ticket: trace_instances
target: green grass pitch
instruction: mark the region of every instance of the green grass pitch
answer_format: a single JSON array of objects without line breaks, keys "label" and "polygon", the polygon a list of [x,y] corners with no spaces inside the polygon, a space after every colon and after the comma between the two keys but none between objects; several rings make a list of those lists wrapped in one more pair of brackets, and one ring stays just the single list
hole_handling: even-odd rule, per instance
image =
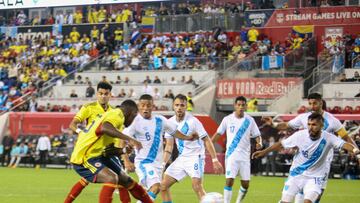
[{"label": "green grass pitch", "polygon": [[[42,169],[38,170],[27,168],[18,168],[14,169],[8,168],[0,168],[0,202],[5,203],[33,203],[61,203],[73,184],[80,178],[73,170],[57,169]],[[285,178],[275,177],[255,177],[251,180],[249,193],[243,203],[277,203],[281,195],[281,192]],[[336,179],[329,182],[325,195],[322,200],[322,203],[356,203],[360,202],[360,180],[340,180]],[[173,202],[178,203],[193,203],[197,202],[195,195],[192,191],[190,179],[186,177],[185,181],[175,184],[171,191],[173,196]],[[217,192],[222,193],[224,184],[224,176],[209,175],[205,175],[204,184],[206,191],[211,192]],[[93,184],[86,188],[75,202],[79,202],[88,203],[97,202],[101,185]],[[235,200],[239,186],[238,179],[234,188],[233,202]],[[119,202],[118,194],[114,194],[114,202]],[[156,202],[161,202],[160,195]]]}]

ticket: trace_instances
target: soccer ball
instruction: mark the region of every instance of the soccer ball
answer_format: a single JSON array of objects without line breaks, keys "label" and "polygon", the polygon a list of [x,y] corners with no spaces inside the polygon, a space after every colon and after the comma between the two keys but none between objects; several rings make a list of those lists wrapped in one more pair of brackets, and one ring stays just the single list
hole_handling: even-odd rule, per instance
[{"label": "soccer ball", "polygon": [[223,195],[219,193],[216,192],[213,192],[205,194],[201,200],[200,203],[222,203],[224,202]]}]

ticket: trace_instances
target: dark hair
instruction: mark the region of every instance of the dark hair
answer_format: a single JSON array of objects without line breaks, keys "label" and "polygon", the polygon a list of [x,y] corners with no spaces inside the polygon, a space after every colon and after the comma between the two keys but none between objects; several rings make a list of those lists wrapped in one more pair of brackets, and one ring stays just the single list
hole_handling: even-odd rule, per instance
[{"label": "dark hair", "polygon": [[307,98],[308,100],[311,99],[322,100],[322,95],[318,93],[313,93],[309,94]]},{"label": "dark hair", "polygon": [[327,105],[325,100],[323,98],[322,101],[322,110],[326,110],[327,109]]},{"label": "dark hair", "polygon": [[112,89],[112,85],[107,82],[99,82],[97,86],[97,90],[101,89],[99,88],[111,91]]},{"label": "dark hair", "polygon": [[182,94],[179,94],[175,96],[174,100],[179,99],[180,100],[187,101],[187,97],[186,96]]},{"label": "dark hair", "polygon": [[128,99],[128,100],[123,101],[120,106],[116,106],[118,107],[123,108],[130,110],[138,110],[137,104],[132,100]]},{"label": "dark hair", "polygon": [[237,103],[239,101],[244,101],[246,104],[247,101],[245,97],[243,96],[238,96],[237,98],[236,96],[234,103]]},{"label": "dark hair", "polygon": [[150,95],[148,94],[144,94],[140,96],[139,100],[145,100],[152,101],[153,99],[154,98]]},{"label": "dark hair", "polygon": [[311,114],[308,118],[308,120],[317,120],[322,122],[323,123],[324,122],[324,118],[323,117],[320,113],[315,112]]}]

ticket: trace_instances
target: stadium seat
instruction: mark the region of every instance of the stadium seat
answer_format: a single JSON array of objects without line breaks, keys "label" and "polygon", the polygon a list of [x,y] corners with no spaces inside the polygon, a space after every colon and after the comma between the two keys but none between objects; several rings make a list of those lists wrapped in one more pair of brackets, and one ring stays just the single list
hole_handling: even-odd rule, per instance
[{"label": "stadium seat", "polygon": [[297,111],[298,114],[305,113],[307,110],[305,106],[301,106]]},{"label": "stadium seat", "polygon": [[341,113],[344,114],[352,114],[353,112],[353,108],[350,106],[346,106],[342,111]]},{"label": "stadium seat", "polygon": [[360,106],[356,106],[354,110],[353,109],[353,114],[360,114]]},{"label": "stadium seat", "polygon": [[332,110],[332,112],[330,113],[337,114],[341,114],[342,112],[342,110],[340,106],[335,106]]}]

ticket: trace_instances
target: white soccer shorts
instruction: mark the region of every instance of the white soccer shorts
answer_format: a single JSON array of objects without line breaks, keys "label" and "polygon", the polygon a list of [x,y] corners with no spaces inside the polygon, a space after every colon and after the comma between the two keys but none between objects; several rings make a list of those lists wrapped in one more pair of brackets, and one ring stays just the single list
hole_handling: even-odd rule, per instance
[{"label": "white soccer shorts", "polygon": [[[300,176],[293,177],[289,177],[285,183],[282,194],[282,198],[281,200],[285,202],[292,202],[295,196],[298,192],[303,191],[304,195],[304,199],[309,199],[313,202],[316,201],[317,197],[321,194],[321,190],[324,183],[324,178],[304,177],[306,176],[298,175]],[[314,195],[314,193],[316,194],[318,195]]]},{"label": "white soccer shorts", "polygon": [[192,178],[203,178],[205,159],[198,156],[184,157],[180,156],[168,167],[165,173],[165,174],[170,176],[179,181],[188,176]]},{"label": "white soccer shorts", "polygon": [[225,161],[225,174],[226,178],[236,178],[236,176],[240,174],[241,180],[248,181],[250,180],[251,171],[250,170],[250,161],[244,161],[238,160],[235,158],[231,158],[235,156],[229,156]]},{"label": "white soccer shorts", "polygon": [[135,165],[136,170],[135,171],[139,179],[139,181],[146,189],[150,189],[151,187],[152,186],[157,183],[160,183],[162,179],[162,168],[161,164],[159,167],[157,164],[151,163],[147,163],[143,164],[140,162],[135,163]]}]

